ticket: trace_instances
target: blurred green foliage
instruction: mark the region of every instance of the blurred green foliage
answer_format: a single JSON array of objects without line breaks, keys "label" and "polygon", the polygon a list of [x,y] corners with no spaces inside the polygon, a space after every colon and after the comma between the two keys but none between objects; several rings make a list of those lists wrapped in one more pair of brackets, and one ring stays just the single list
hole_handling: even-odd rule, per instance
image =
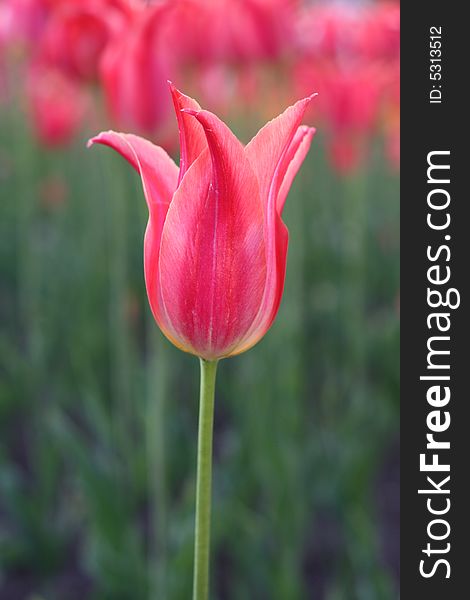
[{"label": "blurred green foliage", "polygon": [[[142,270],[142,244],[147,212],[138,178],[119,157],[101,148],[86,152],[84,141],[67,150],[48,152],[34,144],[20,115],[2,114],[0,121],[0,600],[187,600],[191,594],[197,417],[198,362],[172,347],[157,330],[147,305]],[[385,162],[379,142],[361,171],[342,178],[329,167],[318,135],[288,199],[285,216],[291,234],[285,295],[276,323],[263,341],[249,353],[220,364],[216,402],[212,585],[213,600],[385,600],[397,598],[398,540],[398,257],[398,177]]]}]

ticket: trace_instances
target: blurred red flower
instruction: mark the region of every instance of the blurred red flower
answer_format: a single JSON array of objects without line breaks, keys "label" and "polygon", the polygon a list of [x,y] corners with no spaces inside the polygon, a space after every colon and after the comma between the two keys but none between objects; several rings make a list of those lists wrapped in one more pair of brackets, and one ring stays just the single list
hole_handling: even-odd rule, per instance
[{"label": "blurred red flower", "polygon": [[234,63],[264,60],[276,60],[289,48],[295,29],[298,0],[174,0],[172,4],[174,11],[172,15],[172,36],[176,43],[174,48],[186,61],[198,64],[212,62],[225,62]]},{"label": "blurred red flower", "polygon": [[61,69],[70,76],[85,80],[92,80],[97,77],[101,54],[112,37],[118,35],[125,25],[130,13],[129,7],[114,0],[62,0],[55,3],[56,7],[52,13],[44,32],[39,50],[41,59]]},{"label": "blurred red flower", "polygon": [[2,4],[0,7],[0,37],[10,44],[17,45],[33,46],[40,38],[45,23],[47,19],[47,0],[2,0]]},{"label": "blurred red flower", "polygon": [[398,2],[387,1],[376,4],[370,12],[364,37],[364,47],[369,58],[390,61],[398,61],[400,52],[400,6]]},{"label": "blurred red flower", "polygon": [[68,142],[74,136],[81,125],[88,106],[88,97],[86,93],[74,80],[69,78],[60,71],[45,65],[38,64],[31,67],[28,78],[27,91],[34,129],[40,141],[49,146],[55,146]]},{"label": "blurred red flower", "polygon": [[[346,173],[358,167],[364,157],[371,140],[380,130],[380,117],[384,104],[388,103],[389,107],[397,105],[387,99],[399,80],[399,5],[393,2],[370,4],[351,4],[343,3],[317,4],[305,9],[299,20],[297,43],[301,56],[293,69],[297,93],[302,94],[313,87],[319,91],[318,116],[326,125],[327,141],[333,165],[341,172]],[[396,153],[399,126],[395,111],[389,108],[387,122],[387,138],[390,142],[389,147]]]},{"label": "blurred red flower", "polygon": [[[55,87],[74,88],[77,98],[70,112],[70,123],[80,121],[78,114],[91,84],[96,84],[101,94],[92,95],[95,102],[103,98],[106,112],[101,114],[114,128],[131,130],[164,141],[167,149],[176,150],[176,131],[170,118],[171,108],[166,91],[166,80],[185,81],[185,86],[227,117],[250,127],[298,96],[306,96],[313,88],[320,92],[315,108],[317,121],[324,124],[333,164],[343,173],[358,167],[375,136],[382,135],[391,161],[398,165],[399,143],[399,97],[400,3],[390,0],[363,3],[342,1],[313,3],[306,0],[0,0],[0,94],[22,79],[13,70],[5,67],[7,58],[21,56],[26,64],[41,65],[43,70],[55,73]],[[47,92],[29,89],[28,93],[36,104]],[[57,112],[65,123],[63,103],[59,98]],[[56,94],[53,88],[47,94],[50,107]],[[56,138],[67,140],[71,136],[63,135]]]},{"label": "blurred red flower", "polygon": [[175,58],[173,47],[169,45],[166,34],[169,14],[172,9],[168,3],[161,3],[149,9],[135,11],[126,28],[110,42],[103,55],[101,63],[101,79],[107,107],[114,123],[120,128],[132,129],[141,133],[152,134],[166,123],[170,108],[167,91],[167,80],[171,74]]}]

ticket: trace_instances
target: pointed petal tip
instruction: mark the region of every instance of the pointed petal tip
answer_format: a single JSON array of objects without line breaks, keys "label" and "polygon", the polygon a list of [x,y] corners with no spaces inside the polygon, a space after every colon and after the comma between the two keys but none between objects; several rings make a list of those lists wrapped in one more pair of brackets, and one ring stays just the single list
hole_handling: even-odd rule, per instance
[{"label": "pointed petal tip", "polygon": [[299,141],[303,140],[308,141],[309,145],[317,130],[317,128],[306,125],[301,125],[298,129],[298,133],[300,134],[300,138]]},{"label": "pointed petal tip", "polygon": [[181,112],[185,113],[192,114],[191,111],[197,112],[197,110],[201,110],[201,108],[197,101],[180,91],[174,84],[170,83],[170,90],[172,97],[174,106],[176,112]]},{"label": "pointed petal tip", "polygon": [[303,106],[303,107],[305,111],[312,101],[312,100],[318,96],[318,92],[315,92],[299,100],[291,106]]},{"label": "pointed petal tip", "polygon": [[175,103],[176,103],[182,99],[188,99],[194,102],[194,100],[189,96],[185,94],[175,86],[173,82],[171,80],[167,80],[171,94]]},{"label": "pointed petal tip", "polygon": [[307,107],[313,99],[318,96],[318,93],[316,92],[313,93],[303,99],[298,102],[300,103],[304,103]]},{"label": "pointed petal tip", "polygon": [[180,111],[182,113],[189,114],[189,115],[197,117],[201,111],[197,111],[193,109],[185,108],[181,108]]},{"label": "pointed petal tip", "polygon": [[167,82],[170,92],[172,95],[173,96],[179,97],[181,94],[181,93],[176,87],[173,82],[169,79],[167,79]]},{"label": "pointed petal tip", "polygon": [[303,125],[298,129],[301,129],[304,134],[310,138],[314,138],[312,137],[316,134],[317,130],[315,127],[307,126],[308,125]]},{"label": "pointed petal tip", "polygon": [[298,129],[298,134],[300,134],[301,139],[304,140],[310,144],[313,138],[317,131],[316,127],[312,127],[307,125],[301,125]]}]

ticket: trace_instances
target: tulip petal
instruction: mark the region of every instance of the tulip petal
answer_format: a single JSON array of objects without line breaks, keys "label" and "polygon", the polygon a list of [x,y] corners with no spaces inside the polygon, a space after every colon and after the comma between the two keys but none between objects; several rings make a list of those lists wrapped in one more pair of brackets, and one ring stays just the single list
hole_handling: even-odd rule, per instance
[{"label": "tulip petal", "polygon": [[[260,309],[249,331],[238,347],[233,352],[237,354],[248,349],[258,342],[270,327],[277,313],[283,293],[287,258],[288,232],[280,217],[280,210],[283,206],[287,192],[308,148],[307,140],[302,144],[302,133],[298,134],[299,125],[310,102],[314,95],[299,101],[263,127],[246,147],[245,152],[259,180],[261,196],[265,213],[266,249],[267,265],[266,284]],[[289,176],[284,187],[283,183],[285,176]]]},{"label": "tulip petal", "polygon": [[170,82],[170,89],[172,96],[178,124],[180,140],[180,169],[178,185],[189,168],[207,146],[207,144],[203,129],[199,122],[190,115],[183,111],[187,110],[200,111],[201,107],[195,100],[182,93]]},{"label": "tulip petal", "polygon": [[89,141],[88,146],[98,143],[111,147],[123,156],[141,176],[143,188],[149,211],[149,218],[144,241],[144,267],[147,290],[150,305],[155,318],[166,335],[173,341],[171,332],[161,308],[161,300],[158,276],[158,265],[161,237],[164,224],[173,194],[177,186],[178,174],[178,168],[174,162],[163,149],[138,136],[108,131],[100,134]]},{"label": "tulip petal", "polygon": [[281,170],[285,171],[277,198],[276,204],[277,212],[281,216],[289,190],[296,175],[305,158],[316,130],[312,127],[300,126],[297,131],[283,159],[283,165]]},{"label": "tulip petal", "polygon": [[178,167],[167,153],[160,147],[156,146],[147,140],[135,135],[108,131],[99,134],[88,142],[88,147],[97,143],[111,147],[124,157],[134,168],[141,177],[145,196],[150,213],[166,212],[176,187],[178,176]]},{"label": "tulip petal", "polygon": [[307,108],[315,94],[309,97],[299,101],[288,108],[280,115],[266,124],[246,146],[246,154],[258,178],[260,185],[261,198],[265,205],[267,212],[272,212],[270,203],[275,201],[287,167],[283,159],[291,144]]},{"label": "tulip petal", "polygon": [[209,146],[190,167],[175,194],[165,222],[162,238],[159,264],[163,300],[168,319],[183,345],[191,352],[208,359],[226,357],[245,335],[258,312],[265,285],[266,271],[263,213],[257,180],[244,153],[243,146],[219,119],[207,111],[190,111],[191,115],[203,125]]},{"label": "tulip petal", "polygon": [[[287,227],[279,217],[275,224],[275,231],[276,245],[273,262],[271,281],[274,281],[275,288],[267,290],[268,282],[266,284],[260,309],[247,333],[237,346],[232,351],[230,356],[238,355],[248,350],[257,344],[270,328],[276,316],[281,302],[284,286],[286,268],[289,233]],[[267,271],[266,281],[267,281],[269,271]],[[268,265],[267,270],[271,267]]]}]

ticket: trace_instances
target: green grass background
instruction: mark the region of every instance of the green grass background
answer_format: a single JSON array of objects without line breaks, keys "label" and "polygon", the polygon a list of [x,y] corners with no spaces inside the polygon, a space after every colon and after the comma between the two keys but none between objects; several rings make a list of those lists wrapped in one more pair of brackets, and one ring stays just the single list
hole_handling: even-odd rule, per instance
[{"label": "green grass background", "polygon": [[[116,154],[101,148],[85,150],[85,135],[69,148],[48,152],[34,142],[21,114],[0,109],[0,600],[188,600],[191,595],[197,420],[198,360],[175,349],[158,331],[147,306],[142,270],[142,245],[147,213],[138,177]],[[385,160],[380,140],[373,143],[366,165],[349,177],[341,177],[328,165],[320,132],[290,194],[284,214],[291,236],[285,295],[275,324],[262,342],[248,353],[221,363],[218,373],[215,426],[212,600],[385,600],[398,598],[398,330],[399,232],[398,177]],[[58,183],[66,189],[65,198],[55,204],[46,191]]]}]

